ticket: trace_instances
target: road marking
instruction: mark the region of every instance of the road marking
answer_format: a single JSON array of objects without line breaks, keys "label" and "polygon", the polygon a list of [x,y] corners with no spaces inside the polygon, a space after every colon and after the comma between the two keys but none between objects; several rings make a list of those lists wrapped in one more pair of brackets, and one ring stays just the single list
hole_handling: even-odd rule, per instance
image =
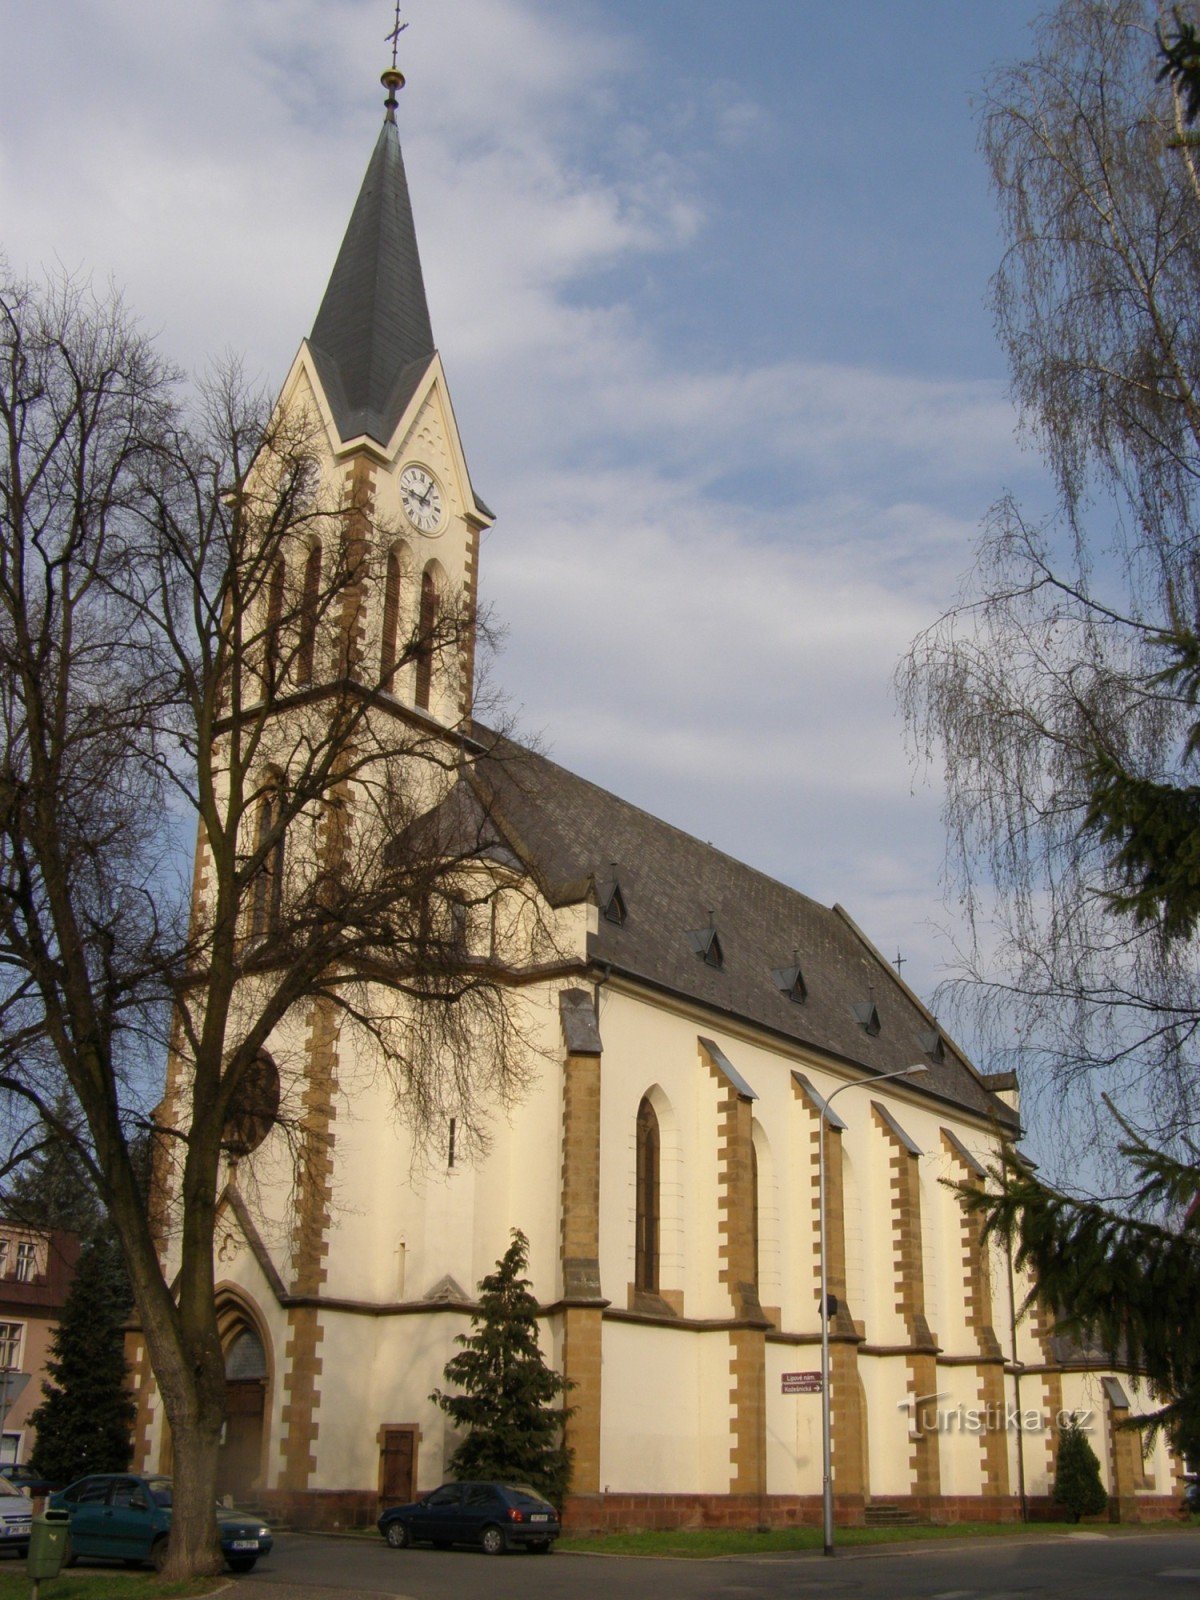
[{"label": "road marking", "polygon": [[1158,1578],[1180,1579],[1184,1580],[1188,1579],[1195,1580],[1200,1579],[1200,1568],[1189,1569],[1185,1568],[1169,1569],[1157,1573]]}]

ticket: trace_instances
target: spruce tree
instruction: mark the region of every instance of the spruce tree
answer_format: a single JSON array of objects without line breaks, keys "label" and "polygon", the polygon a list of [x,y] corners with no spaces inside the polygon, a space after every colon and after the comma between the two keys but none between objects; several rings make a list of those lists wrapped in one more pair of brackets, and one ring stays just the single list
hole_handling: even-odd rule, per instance
[{"label": "spruce tree", "polygon": [[123,1324],[130,1310],[131,1297],[117,1242],[111,1236],[97,1235],[85,1244],[52,1343],[42,1401],[29,1418],[38,1433],[30,1461],[34,1471],[63,1485],[86,1472],[117,1472],[127,1470],[132,1456],[132,1428],[136,1407],[127,1387]]},{"label": "spruce tree", "polygon": [[445,1365],[445,1381],[463,1391],[454,1395],[436,1391],[430,1397],[459,1427],[470,1430],[451,1457],[450,1466],[457,1478],[527,1483],[560,1506],[569,1484],[571,1453],[562,1443],[562,1426],[571,1409],[555,1403],[568,1387],[563,1377],[547,1366],[539,1349],[536,1300],[524,1275],[528,1264],[528,1240],[519,1230],[512,1230],[512,1242],[492,1273],[480,1283],[479,1309],[472,1317],[472,1333],[456,1338],[462,1350]]},{"label": "spruce tree", "polygon": [[1083,1515],[1095,1515],[1107,1509],[1108,1497],[1102,1481],[1099,1461],[1081,1428],[1073,1421],[1060,1427],[1055,1484],[1053,1498],[1072,1512],[1077,1523]]}]

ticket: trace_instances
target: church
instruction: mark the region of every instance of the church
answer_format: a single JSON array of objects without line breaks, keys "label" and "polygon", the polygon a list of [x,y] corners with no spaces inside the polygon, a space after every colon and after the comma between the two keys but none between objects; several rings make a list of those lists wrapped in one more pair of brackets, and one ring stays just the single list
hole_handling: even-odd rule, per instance
[{"label": "church", "polygon": [[[981,1183],[1001,1141],[1020,1135],[1017,1080],[978,1072],[844,908],[823,906],[531,751],[516,751],[473,720],[473,636],[481,534],[494,519],[471,480],[428,310],[396,117],[402,74],[391,70],[384,119],[321,305],[281,390],[278,409],[315,416],[322,472],[362,514],[398,531],[372,568],[361,613],[362,656],[379,664],[377,710],[477,758],[466,824],[486,831],[489,868],[515,882],[555,936],[556,960],[528,965],[522,1000],[536,1063],[521,1095],[492,1115],[485,1142],[467,1140],[450,1118],[421,1160],[369,1048],[315,1013],[284,1021],[271,1051],[300,1064],[305,1117],[321,1151],[311,1182],[293,1196],[282,1134],[267,1126],[229,1146],[215,1248],[228,1397],[221,1488],[305,1527],[370,1526],[380,1510],[443,1482],[456,1439],[430,1396],[470,1319],[477,1286],[520,1228],[528,1237],[544,1354],[571,1384],[573,1475],[564,1521],[575,1530],[820,1521],[822,1486],[822,1224],[828,1285],[833,1492],[839,1521],[1006,1519],[1049,1511],[1059,1419],[1076,1416],[1100,1458],[1114,1518],[1164,1516],[1177,1504],[1180,1469],[1165,1445],[1117,1424],[1151,1405],[1136,1376],[1058,1337],[1045,1310],[1023,1310],[1027,1290],[952,1187]],[[138,1336],[138,1468],[167,1468],[170,1441]],[[452,663],[433,664],[428,651],[394,666],[401,626],[427,631],[452,601],[466,620]]]}]

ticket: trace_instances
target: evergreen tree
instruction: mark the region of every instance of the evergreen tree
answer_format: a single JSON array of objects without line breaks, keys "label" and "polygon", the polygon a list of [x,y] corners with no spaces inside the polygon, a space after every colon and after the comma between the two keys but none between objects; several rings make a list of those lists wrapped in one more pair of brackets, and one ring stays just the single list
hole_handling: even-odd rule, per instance
[{"label": "evergreen tree", "polygon": [[562,1426],[571,1409],[555,1403],[567,1387],[565,1380],[546,1365],[538,1345],[537,1302],[524,1275],[528,1264],[528,1241],[522,1232],[513,1229],[512,1242],[497,1266],[481,1283],[479,1309],[472,1317],[473,1332],[456,1339],[462,1350],[445,1365],[444,1378],[463,1392],[454,1395],[436,1391],[430,1397],[467,1435],[451,1457],[450,1467],[458,1478],[528,1483],[561,1506],[570,1477],[571,1453],[562,1443]]},{"label": "evergreen tree", "polygon": [[65,1229],[88,1237],[98,1229],[103,1212],[90,1175],[74,1141],[81,1119],[67,1091],[60,1092],[53,1105],[53,1122],[45,1122],[36,1152],[15,1166],[0,1203],[6,1217],[31,1227]]},{"label": "evergreen tree", "polygon": [[85,1244],[52,1344],[42,1401],[29,1420],[38,1432],[30,1463],[35,1471],[56,1482],[67,1483],[86,1472],[126,1471],[132,1455],[132,1428],[136,1407],[127,1387],[123,1324],[130,1310],[131,1295],[116,1239],[99,1233]]},{"label": "evergreen tree", "polygon": [[1072,1422],[1060,1427],[1054,1495],[1055,1502],[1066,1506],[1073,1514],[1077,1523],[1083,1515],[1097,1515],[1108,1507],[1108,1495],[1102,1483],[1099,1460],[1079,1425]]}]

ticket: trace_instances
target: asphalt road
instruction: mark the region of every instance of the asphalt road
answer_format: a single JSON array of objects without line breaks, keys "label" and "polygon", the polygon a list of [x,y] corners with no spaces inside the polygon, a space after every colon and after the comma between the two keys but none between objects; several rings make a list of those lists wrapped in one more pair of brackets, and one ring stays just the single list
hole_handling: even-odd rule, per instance
[{"label": "asphalt road", "polygon": [[1162,1600],[1200,1596],[1200,1529],[1145,1534],[1003,1537],[958,1544],[841,1552],[831,1560],[807,1554],[703,1561],[586,1556],[557,1551],[548,1556],[519,1553],[493,1559],[473,1551],[391,1550],[379,1543],[288,1534],[280,1536],[271,1557],[236,1585],[239,1600],[343,1600],[344,1595],[401,1597],[405,1600],[612,1600],[768,1600],[1039,1600]]}]

